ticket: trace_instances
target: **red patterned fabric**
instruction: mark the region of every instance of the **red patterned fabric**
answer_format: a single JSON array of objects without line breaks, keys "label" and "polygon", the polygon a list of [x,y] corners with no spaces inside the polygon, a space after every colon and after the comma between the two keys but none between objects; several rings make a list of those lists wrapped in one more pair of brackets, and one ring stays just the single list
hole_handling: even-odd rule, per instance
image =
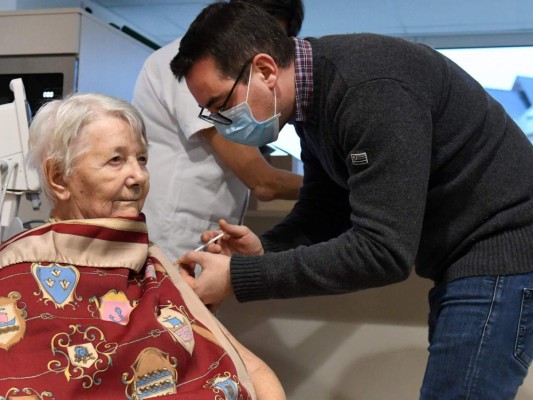
[{"label": "red patterned fabric", "polygon": [[162,397],[169,399],[254,399],[247,375],[240,359],[212,316],[175,272],[157,249],[149,244],[143,215],[137,219],[102,219],[59,222],[40,227],[22,234],[0,246],[0,399],[145,399]]}]

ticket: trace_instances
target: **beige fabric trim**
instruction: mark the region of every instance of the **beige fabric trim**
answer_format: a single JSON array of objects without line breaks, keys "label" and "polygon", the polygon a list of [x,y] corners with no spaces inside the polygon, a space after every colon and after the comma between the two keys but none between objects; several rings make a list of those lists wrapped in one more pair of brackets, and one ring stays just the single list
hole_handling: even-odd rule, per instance
[{"label": "beige fabric trim", "polygon": [[218,343],[229,354],[235,365],[239,378],[240,383],[245,387],[252,397],[252,399],[256,399],[256,394],[245,366],[240,356],[218,325],[220,323],[208,309],[204,305],[188,284],[184,281],[179,272],[177,267],[173,265],[159,248],[155,245],[151,245],[149,249],[149,254],[157,258],[162,264],[172,281],[181,293],[184,300],[187,306],[197,319],[209,329],[215,337]]},{"label": "beige fabric trim", "polygon": [[[23,262],[52,262],[77,265],[79,266],[109,268],[127,268],[137,272],[142,268],[146,260],[148,252],[148,245],[141,243],[116,242],[50,231],[41,235],[27,235],[15,240],[0,252],[0,269],[7,266]],[[106,224],[103,220],[72,221],[72,224],[81,224],[96,225],[131,231],[146,231],[145,224],[135,221],[118,221]],[[121,258],[117,258],[116,254],[121,254]],[[134,228],[140,229],[132,229],[132,222]]]},{"label": "beige fabric trim", "polygon": [[127,231],[134,232],[147,233],[147,228],[145,222],[139,221],[119,219],[120,218],[94,218],[96,219],[74,220],[58,221],[63,224],[88,225],[92,225],[104,227],[117,230]]},{"label": "beige fabric trim", "polygon": [[63,224],[86,225],[94,225],[122,231],[134,232],[147,233],[147,227],[145,222],[129,220],[103,218],[80,220],[75,220],[57,221],[51,218],[49,223],[44,224],[31,230],[26,231],[19,236],[14,237],[2,243],[2,245],[6,245],[14,241],[18,240],[18,237],[23,237],[34,230],[41,229],[58,222]]}]

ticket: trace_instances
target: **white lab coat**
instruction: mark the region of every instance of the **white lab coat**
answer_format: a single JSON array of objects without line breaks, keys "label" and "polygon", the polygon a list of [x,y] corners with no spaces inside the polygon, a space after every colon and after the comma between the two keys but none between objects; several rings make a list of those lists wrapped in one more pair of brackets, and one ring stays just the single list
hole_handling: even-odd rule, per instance
[{"label": "white lab coat", "polygon": [[180,83],[173,75],[169,66],[170,62],[179,51],[179,39],[153,53],[145,62],[137,81],[132,102],[140,111],[145,121],[149,146],[148,169],[150,173],[151,187],[143,211],[146,215],[151,240],[159,245],[171,259],[175,259],[201,244],[200,236],[203,231],[211,229],[218,229],[218,220],[223,217],[232,223],[238,223],[245,211],[248,189],[214,154],[210,145],[197,132],[213,125],[197,118],[200,108],[188,89],[184,80]]}]

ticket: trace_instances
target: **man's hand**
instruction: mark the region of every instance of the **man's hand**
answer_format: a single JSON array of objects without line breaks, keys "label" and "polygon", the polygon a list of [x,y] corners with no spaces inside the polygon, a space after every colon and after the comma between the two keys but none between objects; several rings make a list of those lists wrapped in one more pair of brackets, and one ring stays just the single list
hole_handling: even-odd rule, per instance
[{"label": "man's hand", "polygon": [[261,243],[258,237],[246,226],[229,224],[225,220],[221,219],[219,223],[221,231],[209,231],[203,233],[201,239],[205,243],[222,231],[226,234],[215,243],[209,245],[204,249],[207,251],[216,254],[223,254],[229,256],[234,253],[238,253],[244,255],[263,255],[264,251]]},{"label": "man's hand", "polygon": [[[212,309],[218,307],[223,300],[233,295],[233,290],[231,285],[230,270],[230,257],[220,254],[212,254],[207,252],[195,251],[191,251],[178,259],[180,271],[185,280],[191,287],[205,305]],[[198,278],[194,279],[190,271],[194,270],[195,264],[199,264],[203,268]]]}]

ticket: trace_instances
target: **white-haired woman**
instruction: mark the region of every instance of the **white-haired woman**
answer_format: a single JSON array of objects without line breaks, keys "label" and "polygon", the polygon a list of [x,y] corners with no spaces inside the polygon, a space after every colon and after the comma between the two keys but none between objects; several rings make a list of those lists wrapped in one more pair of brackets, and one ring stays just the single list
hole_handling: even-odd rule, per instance
[{"label": "white-haired woman", "polygon": [[159,397],[197,399],[284,399],[280,383],[267,365],[237,342],[207,310],[157,247],[149,242],[142,208],[149,189],[149,176],[147,170],[147,144],[142,120],[135,108],[125,101],[98,94],[82,94],[47,103],[37,114],[30,128],[30,157],[41,178],[43,190],[52,203],[50,223],[20,234],[0,245],[0,398],[23,395],[39,398],[142,399]]}]

